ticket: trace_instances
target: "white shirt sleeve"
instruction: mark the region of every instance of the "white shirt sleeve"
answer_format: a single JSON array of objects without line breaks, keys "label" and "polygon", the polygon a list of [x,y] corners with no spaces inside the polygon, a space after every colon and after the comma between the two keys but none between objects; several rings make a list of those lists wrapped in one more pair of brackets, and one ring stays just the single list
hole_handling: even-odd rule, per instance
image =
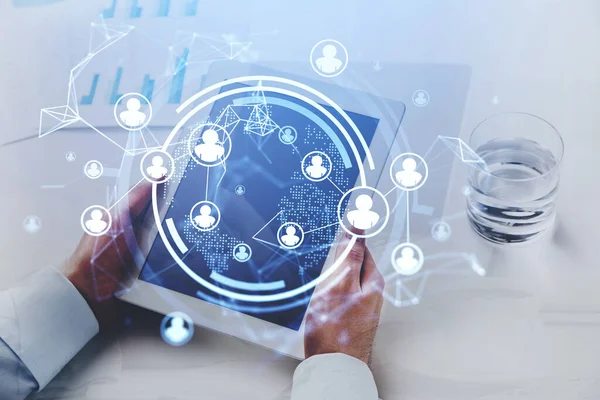
[{"label": "white shirt sleeve", "polygon": [[373,376],[368,366],[363,362],[353,357],[343,354],[325,354],[308,358],[299,365],[294,374],[291,400],[378,400],[378,393]]},{"label": "white shirt sleeve", "polygon": [[42,390],[60,371],[99,331],[99,326],[89,306],[73,285],[59,272],[53,268],[47,267],[32,276],[20,285],[0,293],[0,391],[11,394],[13,398],[23,398],[30,393],[20,393],[24,391]]}]

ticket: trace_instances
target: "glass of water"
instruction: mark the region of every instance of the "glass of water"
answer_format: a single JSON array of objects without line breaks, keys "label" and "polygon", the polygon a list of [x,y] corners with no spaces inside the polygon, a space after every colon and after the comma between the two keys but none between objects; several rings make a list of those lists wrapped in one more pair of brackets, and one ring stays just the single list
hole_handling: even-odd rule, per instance
[{"label": "glass of water", "polygon": [[550,123],[535,115],[524,113],[506,113],[492,116],[478,125],[471,136],[469,144],[471,148],[480,158],[479,162],[473,163],[469,174],[470,188],[468,192],[467,213],[471,225],[479,235],[494,243],[524,243],[540,236],[552,227],[555,219],[555,202],[559,181],[559,165],[565,149],[561,135]]}]

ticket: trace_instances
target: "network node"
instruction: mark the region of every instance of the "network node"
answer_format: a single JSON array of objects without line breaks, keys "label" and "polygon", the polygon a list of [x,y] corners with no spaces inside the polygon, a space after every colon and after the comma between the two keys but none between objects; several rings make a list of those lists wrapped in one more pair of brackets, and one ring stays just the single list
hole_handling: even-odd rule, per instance
[{"label": "network node", "polygon": [[235,194],[239,196],[241,196],[245,194],[246,190],[245,186],[243,185],[237,185],[235,189]]},{"label": "network node", "polygon": [[84,232],[91,236],[101,236],[107,233],[110,229],[112,222],[112,217],[109,211],[104,207],[97,205],[88,207],[82,214],[80,222]]},{"label": "network node", "polygon": [[[347,233],[360,238],[368,238],[376,235],[383,231],[389,220],[390,212],[389,205],[385,197],[381,192],[374,188],[365,186],[354,188],[344,194],[338,205],[338,219],[342,227]],[[356,233],[357,230],[365,232],[361,234]],[[342,209],[347,209],[344,215]]]},{"label": "network node", "polygon": [[230,135],[225,128],[215,124],[209,123],[198,125],[191,133],[188,142],[188,151],[192,158],[200,165],[207,167],[214,167],[223,164],[227,159],[231,152],[232,144]]},{"label": "network node", "polygon": [[413,104],[418,107],[422,108],[428,105],[430,101],[430,97],[427,91],[423,90],[418,90],[416,91],[415,91],[412,97]]},{"label": "network node", "polygon": [[390,176],[395,186],[405,191],[413,191],[422,187],[428,178],[428,166],[424,159],[420,156],[414,153],[403,153],[394,159],[390,167]]},{"label": "network node", "polygon": [[179,347],[185,345],[192,339],[194,332],[194,325],[192,320],[187,314],[180,312],[172,312],[164,317],[161,324],[161,336],[166,343],[172,346]]},{"label": "network node", "polygon": [[68,151],[65,155],[65,158],[67,162],[72,163],[76,160],[76,153],[72,151]]},{"label": "network node", "polygon": [[340,75],[347,67],[349,58],[347,50],[343,44],[338,41],[330,39],[326,39],[319,42],[311,49],[310,60],[313,70],[318,74],[324,77],[334,77]]},{"label": "network node", "polygon": [[412,276],[420,271],[424,262],[424,256],[422,250],[417,246],[415,244],[406,242],[399,245],[392,251],[391,260],[392,264],[397,273],[404,276]]},{"label": "network node", "polygon": [[307,154],[303,159],[301,165],[303,175],[307,179],[314,182],[320,182],[326,180],[330,175],[332,171],[332,163],[330,157],[325,153],[321,151],[314,151]]},{"label": "network node", "polygon": [[96,160],[91,160],[86,163],[84,167],[84,173],[88,178],[93,180],[97,179],[101,177],[103,173],[103,164]]},{"label": "network node", "polygon": [[42,223],[40,218],[39,217],[34,215],[30,215],[25,218],[22,224],[23,228],[26,232],[30,234],[34,234],[40,231],[42,227]]},{"label": "network node", "polygon": [[290,145],[296,142],[298,136],[297,132],[295,128],[291,126],[283,126],[279,131],[279,139],[282,143],[286,145]]},{"label": "network node", "polygon": [[244,243],[237,244],[234,248],[232,253],[235,260],[241,263],[242,263],[246,262],[250,260],[252,255],[252,251],[251,247]]},{"label": "network node", "polygon": [[143,176],[147,181],[154,184],[158,184],[166,182],[173,176],[175,169],[175,162],[172,156],[167,152],[160,150],[153,150],[146,153],[142,159],[140,165],[140,169]]},{"label": "network node", "polygon": [[439,242],[445,242],[450,238],[451,234],[451,228],[449,224],[444,221],[439,221],[434,224],[431,230],[431,235],[433,239]]},{"label": "network node", "polygon": [[297,248],[303,243],[305,235],[303,230],[301,226],[296,223],[292,222],[288,222],[281,225],[277,232],[277,236],[279,244],[285,249],[292,250]]},{"label": "network node", "polygon": [[147,98],[141,94],[137,93],[127,93],[119,98],[115,104],[114,109],[114,116],[117,123],[124,129],[130,131],[139,131],[146,127],[149,123],[152,117],[152,108],[151,104]]},{"label": "network node", "polygon": [[190,212],[190,220],[193,226],[200,231],[205,232],[214,230],[219,224],[221,217],[220,211],[214,202],[207,201],[200,201],[194,205]]}]

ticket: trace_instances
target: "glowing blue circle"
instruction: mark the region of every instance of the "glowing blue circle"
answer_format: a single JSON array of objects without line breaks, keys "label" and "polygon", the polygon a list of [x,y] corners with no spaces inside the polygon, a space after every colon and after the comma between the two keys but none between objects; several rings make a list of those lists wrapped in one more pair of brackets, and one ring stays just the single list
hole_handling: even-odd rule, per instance
[{"label": "glowing blue circle", "polygon": [[[274,302],[292,298],[314,288],[334,273],[349,254],[358,237],[353,235],[347,246],[334,264],[317,278],[300,287],[281,293],[266,295],[253,295],[234,292],[224,289],[205,280],[188,267],[175,251],[170,243],[162,226],[160,214],[158,208],[157,185],[153,185],[152,196],[152,205],[158,231],[166,248],[179,266],[194,280],[215,293],[236,300],[250,302]],[[372,169],[374,169],[374,162],[368,147],[358,128],[345,111],[329,98],[311,87],[289,79],[269,76],[250,76],[232,79],[212,85],[193,96],[180,106],[177,110],[179,114],[188,106],[204,95],[227,85],[252,81],[271,81],[285,83],[305,90],[317,96],[340,114],[356,134],[366,154],[367,161]],[[362,186],[366,186],[366,176],[361,156],[346,129],[335,117],[320,104],[302,95],[286,89],[261,86],[262,92],[273,92],[292,97],[309,104],[328,118],[342,133],[355,155],[359,172],[359,176]],[[185,124],[195,115],[203,109],[220,99],[237,94],[256,91],[254,87],[244,87],[219,93],[204,101],[196,106],[178,122],[169,135],[162,147],[163,151],[167,151],[172,142]]]}]

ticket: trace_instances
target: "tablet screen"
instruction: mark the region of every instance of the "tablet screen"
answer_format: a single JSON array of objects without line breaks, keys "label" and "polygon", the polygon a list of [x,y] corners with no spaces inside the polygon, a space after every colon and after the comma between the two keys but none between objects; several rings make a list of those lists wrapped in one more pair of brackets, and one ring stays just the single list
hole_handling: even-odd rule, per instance
[{"label": "tablet screen", "polygon": [[[198,121],[188,128],[189,134],[171,151],[175,160],[186,160],[177,170],[181,179],[162,223],[171,245],[182,253],[181,258],[193,273],[187,272],[176,263],[159,235],[155,239],[140,276],[141,280],[241,312],[286,328],[298,330],[305,315],[313,290],[300,291],[297,296],[266,302],[246,301],[217,293],[199,282],[205,281],[231,292],[258,296],[282,293],[304,286],[319,276],[339,228],[337,214],[341,196],[354,186],[359,173],[355,156],[336,126],[327,119],[322,111],[282,94],[264,93],[258,89],[251,93],[242,93],[215,101],[208,120]],[[360,131],[368,146],[371,142],[380,121],[373,117],[347,112]],[[344,128],[350,131],[350,126],[344,122]],[[325,107],[328,112],[335,113],[331,108]],[[359,149],[360,157],[366,157]]]}]

